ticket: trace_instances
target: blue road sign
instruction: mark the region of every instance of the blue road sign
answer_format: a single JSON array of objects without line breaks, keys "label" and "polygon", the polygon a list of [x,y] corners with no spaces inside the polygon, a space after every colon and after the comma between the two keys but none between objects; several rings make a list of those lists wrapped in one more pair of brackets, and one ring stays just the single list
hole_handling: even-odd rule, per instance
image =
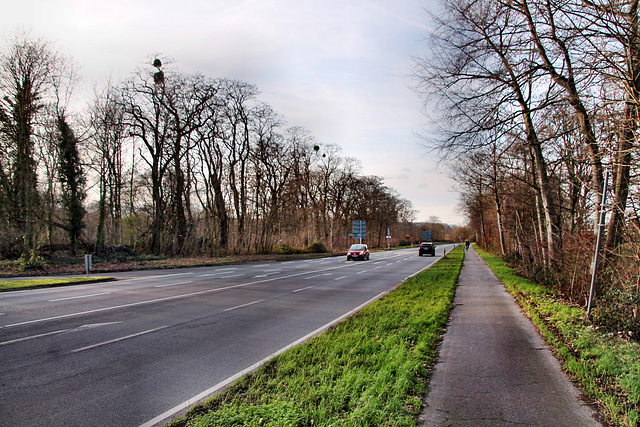
[{"label": "blue road sign", "polygon": [[366,236],[366,221],[362,220],[354,220],[353,223],[353,234],[355,238],[360,239],[364,239]]}]

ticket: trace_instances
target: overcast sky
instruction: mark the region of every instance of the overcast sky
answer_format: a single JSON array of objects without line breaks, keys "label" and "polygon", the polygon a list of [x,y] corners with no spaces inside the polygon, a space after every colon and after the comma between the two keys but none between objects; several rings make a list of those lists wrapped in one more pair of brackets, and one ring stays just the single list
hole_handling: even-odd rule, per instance
[{"label": "overcast sky", "polygon": [[420,146],[420,135],[428,134],[422,103],[411,89],[412,57],[426,52],[424,37],[429,30],[428,11],[437,7],[437,0],[248,0],[0,0],[1,46],[21,28],[35,38],[43,38],[53,43],[60,52],[70,56],[79,67],[85,87],[122,79],[156,54],[171,58],[174,66],[185,72],[198,72],[210,77],[226,77],[254,83],[261,92],[259,99],[269,104],[286,119],[289,126],[304,126],[320,143],[340,145],[343,155],[360,159],[363,174],[382,176],[387,184],[413,203],[419,222],[436,215],[446,223],[463,224],[464,220],[456,211],[457,197],[451,181],[436,166],[436,158]]}]

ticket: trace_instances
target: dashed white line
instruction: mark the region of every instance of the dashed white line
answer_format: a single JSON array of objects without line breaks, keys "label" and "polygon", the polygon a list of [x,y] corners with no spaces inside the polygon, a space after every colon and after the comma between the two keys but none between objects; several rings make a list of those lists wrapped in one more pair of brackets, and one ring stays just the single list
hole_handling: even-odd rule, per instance
[{"label": "dashed white line", "polygon": [[218,278],[223,279],[237,277],[243,276],[246,274],[235,274],[233,275],[221,276]]},{"label": "dashed white line", "polygon": [[[76,317],[84,315],[146,305],[160,302],[169,301],[185,298],[190,298],[195,296],[209,294],[237,288],[250,286],[256,284],[302,276],[310,273],[308,272],[299,272],[282,277],[274,278],[267,278],[260,280],[250,282],[231,285],[219,288],[211,289],[183,294],[170,296],[148,300],[96,309],[50,317],[31,320],[4,325],[0,325],[0,331],[4,328],[10,328],[56,320]],[[153,277],[166,277],[170,275],[164,275],[162,276],[148,276],[143,279]],[[346,268],[344,267],[333,267],[329,269]],[[184,273],[188,275],[193,273]],[[124,280],[117,283],[125,282]]]},{"label": "dashed white line", "polygon": [[21,338],[2,342],[0,342],[0,346],[2,346],[30,340],[48,336],[59,334],[69,331],[71,329],[62,329],[64,330],[59,330],[41,334]]},{"label": "dashed white line", "polygon": [[216,272],[212,273],[203,274],[196,276],[199,277],[206,277],[218,275],[223,274],[229,274],[227,273],[233,270],[235,270],[238,268],[224,268],[226,269],[221,269]]},{"label": "dashed white line", "polygon": [[313,288],[316,286],[314,285],[310,286],[308,286],[303,288],[297,289],[291,292],[294,293],[300,292],[302,291]]},{"label": "dashed white line", "polygon": [[164,329],[168,328],[170,326],[161,326],[163,327],[156,328],[119,338],[92,345],[80,348],[72,351],[72,353],[75,353],[95,348],[114,343],[126,340],[132,338],[148,334]]},{"label": "dashed white line", "polygon": [[254,278],[262,278],[267,277],[271,275],[277,274],[281,272],[280,270],[275,270],[273,271],[266,272],[263,274],[254,276]]},{"label": "dashed white line", "polygon": [[314,278],[326,276],[330,276],[334,274],[332,273],[323,273],[325,274],[320,274],[312,276],[305,278],[305,280],[313,279]]},{"label": "dashed white line", "polygon": [[390,291],[386,291],[379,294],[357,307],[341,316],[315,330],[286,346],[248,367],[244,369],[197,395],[174,407],[141,425],[140,427],[152,427],[164,421],[208,396],[218,391],[247,373],[251,372],[278,355],[298,345],[323,332],[333,325],[357,312],[369,304],[387,294]]},{"label": "dashed white line", "polygon": [[183,275],[191,275],[195,273],[190,272],[188,273],[181,273],[169,274],[161,275],[145,276],[141,277],[122,280],[117,282],[118,284],[125,283],[131,281],[135,281],[151,279],[160,278],[164,278]]},{"label": "dashed white line", "polygon": [[156,288],[160,288],[174,286],[185,284],[189,284],[193,282],[194,281],[182,281],[184,282],[179,282],[167,284],[153,286]]},{"label": "dashed white line", "polygon": [[71,328],[67,329],[58,330],[46,333],[39,334],[2,342],[0,342],[0,346],[2,346],[31,340],[64,333],[66,332],[81,331],[95,328],[105,326],[122,323],[123,322],[109,322],[107,323],[101,323],[84,325],[74,329]]},{"label": "dashed white line", "polygon": [[233,307],[223,310],[223,312],[226,312],[249,306],[265,301],[265,299],[260,299],[262,300],[259,300],[244,304]]},{"label": "dashed white line", "polygon": [[86,298],[90,298],[90,297],[106,295],[110,294],[112,292],[101,292],[103,293],[98,293],[87,295],[78,296],[61,298],[49,300],[49,302],[56,302],[70,300]]},{"label": "dashed white line", "polygon": [[349,277],[347,276],[343,276],[339,277],[333,280],[336,281]]}]

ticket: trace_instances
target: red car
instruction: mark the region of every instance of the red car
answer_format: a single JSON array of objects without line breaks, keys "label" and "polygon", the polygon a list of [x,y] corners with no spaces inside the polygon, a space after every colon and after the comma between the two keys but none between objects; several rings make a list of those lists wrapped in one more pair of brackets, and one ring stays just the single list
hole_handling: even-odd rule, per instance
[{"label": "red car", "polygon": [[347,261],[356,259],[369,260],[369,253],[367,245],[363,244],[353,244],[347,253]]}]

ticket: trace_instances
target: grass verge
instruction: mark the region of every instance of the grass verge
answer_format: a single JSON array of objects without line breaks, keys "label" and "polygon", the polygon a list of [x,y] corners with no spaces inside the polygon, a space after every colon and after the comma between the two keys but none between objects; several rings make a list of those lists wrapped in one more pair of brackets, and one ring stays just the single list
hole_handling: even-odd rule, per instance
[{"label": "grass verge", "polygon": [[636,426],[640,424],[639,410],[640,404],[640,344],[626,341],[593,327],[588,320],[585,309],[565,303],[549,289],[535,284],[519,276],[500,259],[475,247],[478,252],[500,280],[514,296],[542,334],[545,340],[559,357],[565,370],[582,390],[585,396],[596,404],[608,423],[621,426]]},{"label": "grass verge", "polygon": [[0,280],[0,292],[27,289],[48,287],[70,285],[76,284],[107,281],[113,279],[106,277],[79,277],[75,278],[57,278],[31,279],[9,280]]},{"label": "grass verge", "polygon": [[448,318],[463,258],[461,246],[428,269],[408,280],[391,293],[333,327],[329,331],[283,353],[201,405],[192,408],[185,417],[173,421],[172,426],[324,426],[347,425],[370,426],[415,426],[417,416],[421,411],[429,370],[436,356],[437,346]]}]

